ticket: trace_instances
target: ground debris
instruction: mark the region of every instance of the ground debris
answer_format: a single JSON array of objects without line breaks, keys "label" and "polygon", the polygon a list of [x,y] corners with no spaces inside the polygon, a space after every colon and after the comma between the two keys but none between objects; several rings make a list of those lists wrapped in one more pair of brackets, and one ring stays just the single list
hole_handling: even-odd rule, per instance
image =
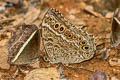
[{"label": "ground debris", "polygon": [[[116,3],[120,1],[118,0],[102,0],[104,1],[98,0],[70,0],[72,1],[66,0],[21,0],[25,4],[21,6],[23,7],[17,7],[13,5],[18,4],[20,0],[0,0],[0,80],[23,80],[21,79],[28,80],[40,80],[38,79],[45,80],[60,80],[59,78],[59,74],[54,66],[50,66],[50,68],[43,67],[50,65],[40,61],[38,64],[29,65],[31,66],[39,69],[33,69],[30,73],[28,69],[26,72],[26,69],[22,71],[26,74],[23,75],[22,73],[17,73],[17,77],[11,77],[11,74],[15,74],[14,72],[14,68],[10,66],[7,62],[7,58],[8,56],[6,48],[5,50],[5,45],[10,38],[13,32],[17,30],[21,25],[25,23],[28,24],[34,24],[38,26],[36,27],[41,27],[40,25],[46,11],[50,8],[55,8],[61,11],[62,14],[73,23],[79,25],[84,25],[84,26],[80,28],[85,28],[85,30],[89,32],[87,33],[93,34],[96,38],[97,40],[95,44],[99,46],[100,50],[102,47],[104,50],[105,46],[107,49],[110,45],[111,22],[112,21],[113,11],[116,6],[120,6]],[[93,78],[97,77],[105,77],[109,75],[110,80],[119,80],[120,78],[120,77],[118,77],[120,73],[120,56],[119,52],[120,48],[115,49],[111,49],[109,52],[109,56],[108,58],[104,60],[99,58],[99,56],[95,56],[90,60],[83,62],[81,62],[83,63],[72,65],[76,67],[81,65],[87,67],[87,68],[96,71],[93,73],[80,69],[75,70],[75,71],[71,69],[63,71],[64,73],[68,74],[67,79],[64,80],[88,80],[88,76],[90,80],[96,80]],[[113,76],[114,74],[118,74],[118,75],[115,79]],[[12,6],[8,6],[8,1],[11,4],[13,4]],[[104,5],[105,2],[109,2],[109,4]],[[111,1],[112,2],[114,2],[112,7]],[[98,45],[104,44],[101,46]],[[40,64],[42,65],[40,67],[39,63]],[[100,79],[97,80],[101,80],[101,78]],[[41,67],[43,68],[38,68]],[[2,73],[5,72],[7,73]],[[107,78],[103,79],[104,80]]]},{"label": "ground debris", "polygon": [[[25,76],[24,80],[60,80],[59,75],[59,73],[58,73],[56,68],[47,68],[49,69],[45,68],[39,68],[41,69],[36,69],[32,71]],[[67,79],[63,79],[61,80],[65,80]],[[51,72],[51,73],[50,74],[50,72]]]}]

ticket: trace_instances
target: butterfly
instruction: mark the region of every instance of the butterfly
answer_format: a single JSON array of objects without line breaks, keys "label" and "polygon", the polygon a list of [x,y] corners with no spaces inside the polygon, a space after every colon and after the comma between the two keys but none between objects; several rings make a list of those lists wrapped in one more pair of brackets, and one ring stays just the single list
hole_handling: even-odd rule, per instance
[{"label": "butterfly", "polygon": [[43,19],[41,24],[42,32],[42,36],[43,44],[45,51],[46,56],[44,56],[44,58],[45,60],[50,62],[51,63],[57,63],[68,64],[79,63],[90,59],[94,56],[96,48],[95,41],[95,39],[93,35],[89,34],[85,31],[80,28],[79,26],[71,24],[57,9],[51,8],[46,13]]},{"label": "butterfly", "polygon": [[112,25],[111,38],[111,46],[114,47],[118,46],[120,43],[119,39],[120,41],[120,8],[117,8],[114,13],[112,21]]},{"label": "butterfly", "polygon": [[40,30],[38,30],[37,26],[33,25],[24,25],[26,24],[22,25],[22,27],[20,27],[17,31],[13,33],[13,35],[9,41],[8,41],[7,45],[8,53],[9,53],[8,58],[8,63],[13,64],[21,65],[22,64],[28,64],[36,62],[38,59],[39,61],[40,49]]}]

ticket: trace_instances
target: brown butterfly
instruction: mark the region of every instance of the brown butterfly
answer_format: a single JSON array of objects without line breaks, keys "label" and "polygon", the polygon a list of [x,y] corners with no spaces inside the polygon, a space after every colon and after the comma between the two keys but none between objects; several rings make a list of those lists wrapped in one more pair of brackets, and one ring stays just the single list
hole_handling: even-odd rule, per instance
[{"label": "brown butterfly", "polygon": [[48,10],[44,17],[41,25],[42,27],[42,35],[43,43],[46,53],[47,56],[44,57],[46,61],[46,59],[51,63],[61,63],[66,64],[79,63],[90,59],[94,56],[96,48],[95,42],[95,38],[91,35],[81,29],[79,28],[81,27],[72,24],[66,19],[64,17],[59,11],[53,8],[52,8]]},{"label": "brown butterfly", "polygon": [[13,64],[19,64],[17,65],[24,64],[29,64],[34,62],[38,60],[40,55],[40,30],[38,30],[38,28],[34,25],[24,25],[16,31],[8,42],[7,46],[9,55],[8,56],[8,63]]},{"label": "brown butterfly", "polygon": [[116,9],[116,11],[114,13],[112,21],[112,25],[111,38],[111,46],[114,47],[118,46],[120,43],[120,8]]}]

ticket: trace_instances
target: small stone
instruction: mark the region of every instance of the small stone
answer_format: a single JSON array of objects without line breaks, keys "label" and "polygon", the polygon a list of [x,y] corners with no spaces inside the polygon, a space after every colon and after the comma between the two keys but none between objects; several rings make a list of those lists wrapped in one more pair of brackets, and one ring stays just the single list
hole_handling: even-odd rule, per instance
[{"label": "small stone", "polygon": [[70,15],[71,14],[75,14],[81,12],[75,9],[72,9],[68,11]]},{"label": "small stone", "polygon": [[87,80],[109,80],[109,79],[108,75],[103,71],[101,70],[97,70],[87,78],[89,79]]},{"label": "small stone", "polygon": [[0,12],[4,11],[5,9],[5,7],[3,6],[0,7]]},{"label": "small stone", "polygon": [[106,34],[106,38],[110,38],[111,34]]},{"label": "small stone", "polygon": [[114,76],[114,77],[111,78],[111,80],[120,80]]},{"label": "small stone", "polygon": [[1,3],[0,6],[0,12],[4,11],[5,10],[5,6],[6,4],[5,3]]},{"label": "small stone", "polygon": [[60,5],[59,8],[63,9],[64,8],[63,5]]},{"label": "small stone", "polygon": [[107,18],[112,18],[114,13],[113,12],[109,12],[104,16]]},{"label": "small stone", "polygon": [[94,10],[93,6],[89,5],[85,7],[85,9],[94,11]]},{"label": "small stone", "polygon": [[120,59],[116,58],[113,58],[109,60],[109,64],[112,66],[120,66]]},{"label": "small stone", "polygon": [[113,73],[119,73],[120,71],[119,69],[116,69],[114,68],[112,69]]},{"label": "small stone", "polygon": [[86,3],[83,1],[81,1],[80,4],[81,7],[84,8],[86,7]]},{"label": "small stone", "polygon": [[77,18],[73,15],[69,15],[69,19],[71,20],[75,20]]}]

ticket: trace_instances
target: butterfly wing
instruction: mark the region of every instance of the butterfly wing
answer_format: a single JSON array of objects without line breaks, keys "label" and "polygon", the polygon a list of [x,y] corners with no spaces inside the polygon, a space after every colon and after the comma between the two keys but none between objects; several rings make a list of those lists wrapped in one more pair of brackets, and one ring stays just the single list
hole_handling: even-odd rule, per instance
[{"label": "butterfly wing", "polygon": [[13,64],[19,64],[17,65],[22,64],[29,64],[35,62],[37,60],[38,60],[40,53],[39,55],[40,43],[40,34],[38,28],[34,25],[25,25],[23,29],[16,31],[16,32],[11,38],[8,43],[8,50],[9,54],[8,59],[8,63]]},{"label": "butterfly wing", "polygon": [[94,38],[89,36],[89,34],[85,32],[80,29],[77,28],[77,26],[73,25],[67,21],[59,11],[55,9],[49,9],[44,18],[42,24],[42,34],[43,42],[46,52],[47,57],[48,55],[48,60],[52,63],[64,63],[62,64],[71,63],[79,63],[83,61],[87,60],[93,57],[95,48],[94,42]]},{"label": "butterfly wing", "polygon": [[112,47],[115,47],[119,45],[120,43],[119,39],[120,41],[120,9],[119,8],[117,9],[116,10],[113,16],[112,23],[112,28],[111,39],[111,43]]}]

